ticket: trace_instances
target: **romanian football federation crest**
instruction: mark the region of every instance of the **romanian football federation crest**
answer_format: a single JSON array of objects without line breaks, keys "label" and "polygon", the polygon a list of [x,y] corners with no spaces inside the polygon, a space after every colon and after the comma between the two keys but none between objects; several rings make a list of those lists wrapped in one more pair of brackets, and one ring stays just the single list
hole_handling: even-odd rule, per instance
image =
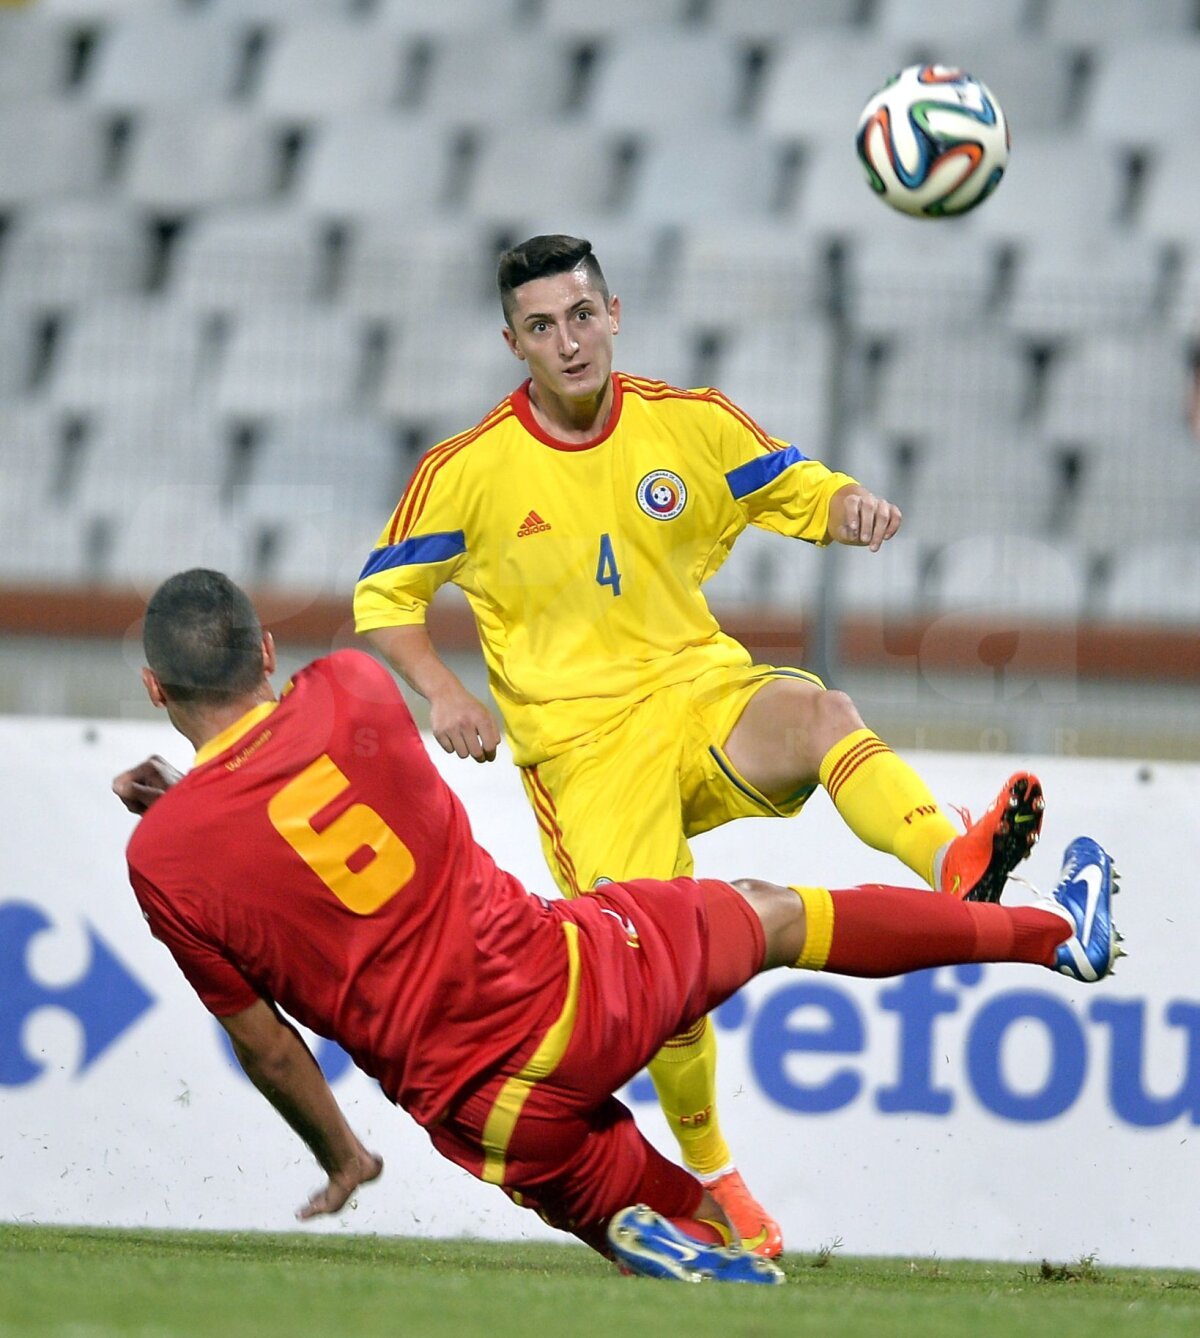
[{"label": "romanian football federation crest", "polygon": [[637,499],[639,507],[648,515],[658,520],[667,521],[675,518],[683,511],[687,500],[687,492],[683,480],[673,472],[661,469],[653,471],[642,478],[637,487]]}]

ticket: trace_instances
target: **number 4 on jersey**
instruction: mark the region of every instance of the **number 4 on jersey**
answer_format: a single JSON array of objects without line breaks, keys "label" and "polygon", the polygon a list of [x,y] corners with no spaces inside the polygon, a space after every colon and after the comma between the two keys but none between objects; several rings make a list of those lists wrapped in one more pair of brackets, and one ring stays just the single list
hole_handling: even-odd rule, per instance
[{"label": "number 4 on jersey", "polygon": [[621,595],[621,575],[617,566],[609,533],[600,535],[599,557],[596,576],[598,584],[611,587],[613,596]]}]

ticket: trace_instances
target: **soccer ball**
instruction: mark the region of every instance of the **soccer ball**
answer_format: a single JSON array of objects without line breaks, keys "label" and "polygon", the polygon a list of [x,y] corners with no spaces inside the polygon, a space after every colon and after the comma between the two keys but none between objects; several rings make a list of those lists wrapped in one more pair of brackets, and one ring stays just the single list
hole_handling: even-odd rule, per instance
[{"label": "soccer ball", "polygon": [[977,206],[994,191],[1006,167],[1010,144],[1007,122],[1000,105],[984,84],[960,69],[937,65],[916,65],[901,70],[868,101],[859,120],[856,139],[857,152],[872,189],[890,206],[909,215],[936,217],[958,215]]}]

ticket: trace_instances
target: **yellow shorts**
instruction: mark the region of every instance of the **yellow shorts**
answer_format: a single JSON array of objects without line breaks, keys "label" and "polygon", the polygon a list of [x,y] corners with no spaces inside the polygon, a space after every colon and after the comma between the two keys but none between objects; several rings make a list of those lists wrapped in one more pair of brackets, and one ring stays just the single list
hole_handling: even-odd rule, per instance
[{"label": "yellow shorts", "polygon": [[601,882],[643,877],[666,879],[694,872],[688,838],[742,816],[793,816],[816,787],[808,785],[781,803],[773,803],[735,771],[723,748],[747,703],[760,688],[779,678],[796,678],[823,688],[820,678],[800,669],[754,665],[710,670],[694,680],[661,689],[632,708],[616,726],[550,760],[521,770],[525,789],[536,816],[546,860],[563,894],[572,898]]}]

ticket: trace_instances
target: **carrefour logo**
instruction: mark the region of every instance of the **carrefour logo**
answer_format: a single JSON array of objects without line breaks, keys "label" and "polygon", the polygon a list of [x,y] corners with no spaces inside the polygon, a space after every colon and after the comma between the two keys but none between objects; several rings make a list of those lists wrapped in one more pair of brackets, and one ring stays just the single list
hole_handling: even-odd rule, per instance
[{"label": "carrefour logo", "polygon": [[[1104,992],[1081,996],[1082,1007],[1073,1010],[1060,994],[1038,989],[1016,989],[974,997],[986,974],[983,966],[972,965],[905,975],[879,989],[871,1011],[832,977],[812,977],[784,985],[759,1000],[753,1010],[745,995],[736,996],[716,1011],[717,1026],[746,1034],[747,1059],[757,1084],[769,1099],[787,1110],[810,1115],[830,1114],[867,1100],[882,1114],[948,1116],[968,1096],[998,1118],[1018,1122],[1045,1122],[1066,1114],[1081,1097],[1089,1069],[1100,1067],[1108,1105],[1116,1118],[1133,1127],[1159,1127],[1180,1119],[1200,1124],[1200,1001],[1172,1000],[1162,1011],[1165,1030],[1144,999],[1117,999]],[[1022,1046],[1033,1040],[1046,1059],[1036,1080],[1015,1077],[1005,1066],[1006,1042],[1019,1036]],[[961,1051],[947,1047],[938,1031],[942,1018],[960,1015]],[[1151,1054],[1177,1054],[1177,1061],[1158,1069],[1172,1074],[1170,1083],[1153,1083],[1148,1072]],[[654,1101],[653,1088],[643,1074],[626,1093],[635,1101]],[[880,1048],[878,1030],[887,1036],[885,1059],[867,1062],[868,1050]]]},{"label": "carrefour logo", "polygon": [[48,1066],[24,1047],[24,1033],[27,1020],[44,1007],[64,1010],[77,1019],[85,1041],[76,1076],[82,1075],[155,1001],[90,925],[83,922],[90,950],[89,965],[76,981],[60,986],[48,986],[35,979],[29,967],[30,946],[37,936],[56,927],[38,906],[21,902],[0,903],[0,1086],[18,1086],[33,1082]]}]

